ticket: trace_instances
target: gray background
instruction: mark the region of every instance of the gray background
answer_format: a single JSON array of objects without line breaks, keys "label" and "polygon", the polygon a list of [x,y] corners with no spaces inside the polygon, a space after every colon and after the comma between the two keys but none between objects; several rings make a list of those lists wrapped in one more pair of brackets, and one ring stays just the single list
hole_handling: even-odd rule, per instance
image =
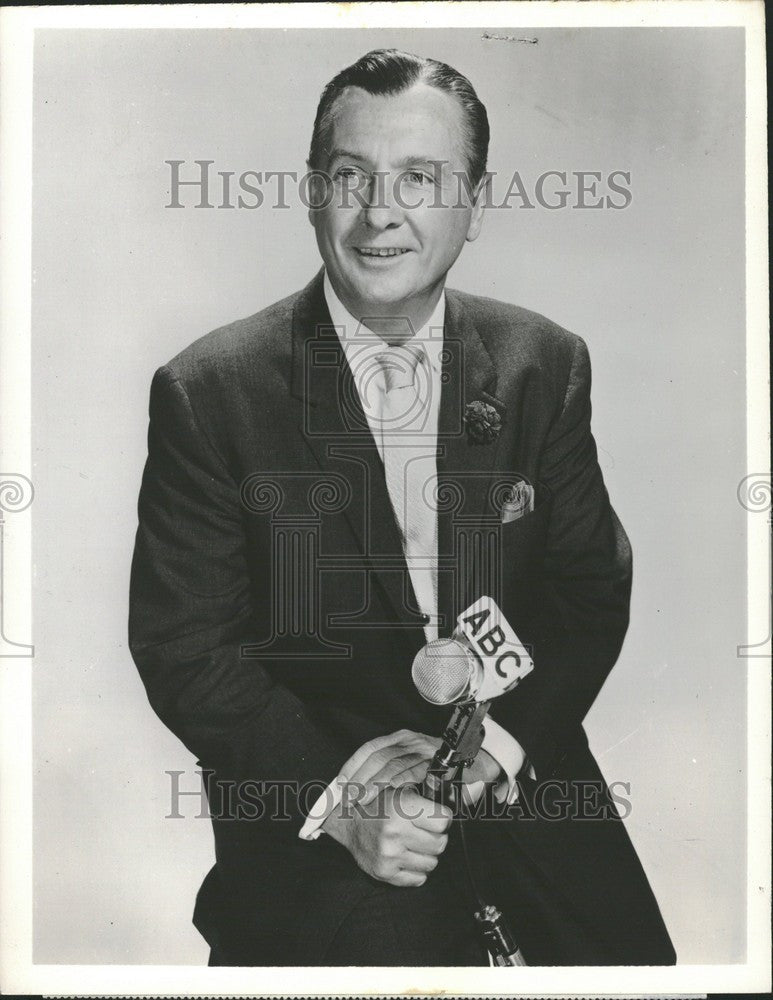
[{"label": "gray background", "polygon": [[333,74],[371,47],[395,45],[448,61],[470,77],[489,111],[493,135],[489,168],[533,183],[543,170],[630,170],[633,202],[625,211],[490,210],[480,240],[464,250],[449,284],[541,311],[588,340],[594,367],[594,427],[608,489],[633,544],[635,565],[632,625],[620,660],[587,719],[591,744],[609,781],[631,782],[632,812],[627,822],[683,962],[742,961],[745,949],[745,661],[736,657],[736,645],[745,641],[745,527],[735,490],[745,471],[744,339],[743,29],[496,29],[496,33],[539,38],[536,45],[482,38],[483,29],[343,31],[171,30],[37,31],[35,45],[33,293],[34,605],[34,799],[35,961],[41,963],[202,963],[208,951],[189,921],[196,890],[213,857],[210,827],[189,799],[186,819],[169,820],[169,769],[188,770],[187,787],[195,788],[194,760],[152,714],[126,648],[127,586],[145,441],[148,387],[154,369],[207,329],[253,312],[305,284],[320,265],[311,229],[297,199],[290,210],[169,210],[167,159],[215,159],[214,170],[303,170],[318,94]]}]

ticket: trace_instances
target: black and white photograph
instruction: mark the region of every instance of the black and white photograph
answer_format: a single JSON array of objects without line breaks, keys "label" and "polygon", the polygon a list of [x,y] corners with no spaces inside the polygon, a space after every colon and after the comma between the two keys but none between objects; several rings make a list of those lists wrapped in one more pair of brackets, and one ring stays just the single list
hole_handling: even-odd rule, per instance
[{"label": "black and white photograph", "polygon": [[3,689],[0,984],[4,992],[219,995],[534,994],[763,992],[770,987],[770,520],[764,7],[760,2],[303,4],[5,9],[0,16],[1,292],[0,665]]}]

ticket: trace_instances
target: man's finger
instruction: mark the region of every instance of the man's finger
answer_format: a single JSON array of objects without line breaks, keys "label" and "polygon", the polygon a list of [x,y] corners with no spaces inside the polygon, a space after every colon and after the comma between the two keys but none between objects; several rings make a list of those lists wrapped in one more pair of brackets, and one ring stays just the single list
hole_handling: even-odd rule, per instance
[{"label": "man's finger", "polygon": [[393,776],[390,783],[394,787],[412,784],[420,784],[426,776],[431,760],[424,758],[405,770]]},{"label": "man's finger", "polygon": [[415,734],[409,730],[401,730],[396,732],[381,736],[365,743],[344,763],[339,773],[340,777],[349,781],[353,775],[362,765],[370,755],[390,745],[401,743]]},{"label": "man's finger", "polygon": [[453,818],[453,812],[446,806],[423,797],[410,786],[401,786],[392,791],[394,807],[398,815],[403,819],[407,820],[414,826],[432,833],[444,833]]},{"label": "man's finger", "polygon": [[397,745],[382,748],[369,756],[356,771],[350,774],[350,780],[366,783],[375,779],[383,769],[390,768],[390,774],[395,773],[394,761],[405,761],[401,766],[410,766],[412,762],[428,758],[428,751],[418,746],[406,745]]},{"label": "man's finger", "polygon": [[[364,744],[343,765],[339,774],[343,780],[362,780],[356,773],[365,767],[370,758],[374,758],[387,761],[399,753],[411,749],[417,751],[429,748],[429,755],[433,755],[435,743],[439,741],[433,741],[425,735],[408,730],[401,730],[394,733],[379,737]],[[370,780],[370,776],[366,774],[365,781]]]},{"label": "man's finger", "polygon": [[437,857],[441,855],[447,846],[448,836],[444,833],[434,833],[421,829],[411,824],[411,829],[405,833],[405,845],[408,850],[421,854]]},{"label": "man's finger", "polygon": [[372,758],[353,776],[351,780],[366,786],[366,791],[360,800],[361,804],[365,805],[387,786],[395,786],[407,783],[407,778],[404,782],[396,780],[397,775],[407,773],[426,771],[430,763],[426,756],[418,753],[407,753],[402,756],[396,757],[386,763],[370,777],[367,773],[367,766]]},{"label": "man's finger", "polygon": [[461,789],[462,799],[465,805],[469,806],[474,805],[484,792],[486,784],[483,780],[477,780],[467,784],[463,784]]},{"label": "man's finger", "polygon": [[419,796],[414,796],[422,805],[418,807],[413,801],[403,809],[403,813],[416,828],[433,833],[442,834],[448,829],[454,816],[449,808],[439,803],[432,802]]},{"label": "man's finger", "polygon": [[395,886],[406,887],[418,887],[424,884],[427,879],[427,875],[423,873],[407,871],[401,870],[389,880],[389,883]]},{"label": "man's finger", "polygon": [[387,785],[393,771],[393,761],[410,755],[417,761],[431,758],[434,753],[434,743],[421,734],[410,734],[398,741],[380,747],[358,762],[353,758],[346,765],[345,780],[365,785],[375,780],[383,768],[390,768],[390,776],[382,782]]},{"label": "man's finger", "polygon": [[438,862],[438,857],[411,851],[406,851],[400,859],[400,864],[401,870],[428,874],[436,869]]}]

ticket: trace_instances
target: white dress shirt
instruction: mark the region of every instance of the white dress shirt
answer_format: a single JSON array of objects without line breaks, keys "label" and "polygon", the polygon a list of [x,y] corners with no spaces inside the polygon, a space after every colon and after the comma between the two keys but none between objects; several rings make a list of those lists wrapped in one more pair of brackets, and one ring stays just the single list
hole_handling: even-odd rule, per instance
[{"label": "white dress shirt", "polygon": [[[385,387],[379,356],[389,347],[384,340],[354,318],[340,301],[325,272],[324,292],[330,315],[340,341],[376,445],[383,462],[389,434],[388,423],[383,419]],[[443,292],[429,320],[410,338],[410,346],[418,348],[415,383],[423,405],[419,430],[410,430],[411,467],[427,485],[424,495],[429,498],[435,495],[431,484],[437,480],[436,457],[440,401],[445,297]],[[438,575],[437,517],[425,519],[426,527],[421,533],[407,530],[404,519],[410,516],[409,504],[390,495],[403,542],[405,559],[419,608],[426,618],[424,632],[427,642],[438,637],[437,579]],[[482,746],[499,764],[503,773],[494,792],[500,801],[514,802],[518,794],[516,776],[524,756],[517,741],[491,718],[484,721],[485,735]],[[303,839],[314,839],[320,835],[322,823],[340,801],[343,782],[336,777],[314,804],[299,835]],[[468,787],[474,797],[482,790],[482,781]]]}]

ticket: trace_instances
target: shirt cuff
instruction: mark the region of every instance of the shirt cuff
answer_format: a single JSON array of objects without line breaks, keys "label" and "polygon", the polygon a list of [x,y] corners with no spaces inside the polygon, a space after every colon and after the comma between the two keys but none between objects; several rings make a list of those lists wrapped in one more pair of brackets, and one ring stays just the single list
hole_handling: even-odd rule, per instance
[{"label": "shirt cuff", "polygon": [[300,839],[309,840],[316,840],[322,832],[322,826],[330,814],[341,802],[343,783],[339,775],[327,786],[312,806],[298,835]]},{"label": "shirt cuff", "polygon": [[494,786],[494,797],[501,803],[513,804],[518,798],[517,775],[527,768],[530,777],[535,777],[533,768],[526,759],[522,748],[512,735],[490,717],[485,717],[483,724],[485,733],[482,746],[500,766],[504,774]]}]

